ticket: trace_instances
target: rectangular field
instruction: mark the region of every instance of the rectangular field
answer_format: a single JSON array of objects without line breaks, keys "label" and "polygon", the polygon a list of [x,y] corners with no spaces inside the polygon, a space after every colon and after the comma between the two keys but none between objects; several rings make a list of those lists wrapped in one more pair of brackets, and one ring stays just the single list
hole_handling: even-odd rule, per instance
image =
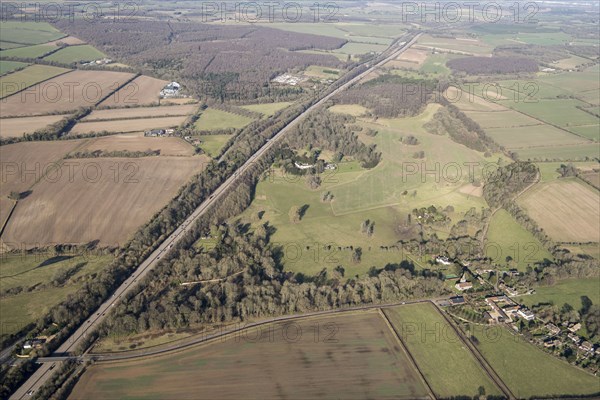
[{"label": "rectangular field", "polygon": [[514,110],[507,109],[500,111],[467,111],[465,114],[479,124],[483,129],[492,128],[508,128],[528,126],[542,125],[542,122],[527,116]]},{"label": "rectangular field", "polygon": [[69,64],[84,61],[94,61],[106,57],[106,55],[92,46],[90,45],[77,45],[75,46],[68,46],[44,58],[44,60],[57,62],[65,64]]},{"label": "rectangular field", "polygon": [[[0,299],[0,314],[2,314],[3,329],[0,335],[15,333],[26,325],[35,321],[46,314],[55,305],[80,288],[91,274],[97,273],[110,263],[111,256],[86,255],[72,254],[65,256],[53,256],[49,254],[14,254],[0,256],[0,290],[4,295]],[[18,291],[17,287],[23,289],[18,293],[4,294],[7,290]]]},{"label": "rectangular field", "polygon": [[[70,70],[58,67],[41,65],[31,65],[21,70],[2,77],[0,79],[0,99],[11,95],[18,91],[29,87],[33,85],[69,71]],[[0,107],[2,107],[2,117],[10,116],[4,113],[6,105],[4,102],[0,102]],[[34,97],[31,94],[27,97]]]},{"label": "rectangular field", "polygon": [[[267,326],[251,330],[181,352],[133,362],[97,364],[89,368],[76,385],[69,399],[76,400],[93,398],[112,399],[132,398],[141,399],[165,398],[182,400],[202,398],[211,399],[273,398],[302,399],[332,398],[355,399],[375,398],[380,399],[427,399],[427,392],[414,367],[404,353],[396,339],[376,312],[363,313],[317,317],[296,320],[288,324],[280,323]],[[272,329],[274,339],[269,342],[268,329]],[[315,336],[315,327],[319,327],[319,335]]]},{"label": "rectangular field", "polygon": [[124,107],[130,105],[145,105],[154,104],[159,102],[159,96],[160,92],[169,82],[143,75],[138,77],[128,84],[114,93],[100,104],[98,106],[109,106],[113,107],[118,106]]},{"label": "rectangular field", "polygon": [[2,113],[4,117],[12,116],[41,115],[56,112],[64,112],[74,110],[80,107],[92,107],[103,98],[109,95],[133,76],[129,73],[102,71],[92,71],[76,70],[48,80],[40,84],[34,85],[25,93],[18,93],[6,98],[2,104]]},{"label": "rectangular field", "polygon": [[123,245],[133,233],[172,198],[183,184],[195,174],[201,171],[208,160],[204,157],[147,157],[143,158],[105,158],[65,160],[57,171],[37,183],[28,197],[20,201],[6,227],[3,240],[7,242],[28,244],[73,243],[86,243],[97,239],[101,245]]},{"label": "rectangular field", "polygon": [[575,395],[598,393],[600,389],[600,378],[592,375],[546,353],[529,343],[519,336],[515,335],[507,329],[499,326],[484,327],[477,325],[473,325],[474,331],[469,333],[477,338],[477,346],[492,367],[518,398],[528,398],[532,396]]},{"label": "rectangular field", "polygon": [[21,137],[23,134],[35,132],[37,130],[59,121],[67,116],[65,115],[50,115],[46,116],[13,118],[8,118],[0,119],[0,137],[4,138],[9,137]]},{"label": "rectangular field", "polygon": [[4,197],[9,195],[11,191],[16,191],[21,192],[30,188],[37,180],[41,179],[43,173],[50,168],[52,164],[60,160],[68,153],[85,142],[82,140],[70,140],[68,141],[24,142],[0,146],[0,159],[2,162],[0,171],[1,175],[0,196]]},{"label": "rectangular field", "polygon": [[478,387],[483,386],[487,395],[501,395],[500,391],[479,364],[475,357],[462,343],[454,330],[431,304],[415,304],[385,309],[385,313],[403,339],[406,345],[436,396],[443,398],[448,398],[452,396],[472,396],[478,393]]},{"label": "rectangular field", "polygon": [[549,125],[537,125],[535,126],[516,127],[504,128],[486,128],[485,132],[499,144],[509,149],[515,149],[544,146],[544,147],[553,146],[559,147],[565,145],[585,144],[586,140],[580,137]]},{"label": "rectangular field", "polygon": [[25,63],[12,61],[8,61],[0,60],[0,75],[4,75],[18,69],[26,68],[25,67],[29,64]]},{"label": "rectangular field", "polygon": [[199,119],[196,121],[195,126],[198,130],[210,130],[227,129],[231,128],[236,129],[240,129],[252,122],[252,119],[247,117],[213,108],[208,108],[203,111]]},{"label": "rectangular field", "polygon": [[2,40],[10,42],[25,44],[39,44],[51,41],[65,36],[67,36],[46,22],[22,21],[11,21],[3,20],[0,24],[0,33]]},{"label": "rectangular field", "polygon": [[566,145],[555,147],[535,147],[523,149],[517,150],[519,160],[552,160],[579,161],[591,158],[600,157],[600,150],[597,143],[592,143],[588,144]]},{"label": "rectangular field", "polygon": [[198,107],[197,105],[179,105],[175,106],[149,107],[138,107],[118,109],[95,110],[83,119],[81,120],[86,122],[90,121],[101,120],[130,119],[148,117],[157,117],[180,116],[190,115],[196,111]]},{"label": "rectangular field", "polygon": [[187,116],[183,114],[183,116],[150,118],[145,118],[125,119],[101,121],[79,122],[73,128],[70,133],[73,134],[83,134],[102,131],[123,133],[136,132],[153,129],[160,129],[173,128],[178,126],[186,120]]},{"label": "rectangular field", "polygon": [[586,295],[592,300],[593,304],[600,304],[600,293],[598,289],[600,285],[598,278],[591,278],[589,279],[571,279],[561,280],[551,286],[540,286],[536,287],[536,293],[532,295],[522,296],[519,299],[520,302],[530,307],[539,303],[548,303],[550,302],[561,308],[565,303],[570,304],[573,308],[577,310],[581,308],[581,296]]},{"label": "rectangular field", "polygon": [[127,150],[133,152],[138,151],[155,150],[159,150],[161,156],[191,156],[195,154],[195,148],[180,137],[146,137],[140,132],[139,134],[128,134],[107,136],[91,139],[88,144],[77,150],[90,151],[102,150],[106,152]]},{"label": "rectangular field", "polygon": [[[500,265],[505,265],[511,268],[517,267],[521,271],[525,271],[528,265],[533,267],[535,262],[541,262],[545,259],[553,260],[552,256],[542,244],[528,231],[524,228],[505,210],[503,208],[494,214],[490,223],[485,246],[486,256],[491,258]],[[506,258],[509,255],[512,259],[511,263],[507,263]]]},{"label": "rectangular field", "polygon": [[216,157],[220,152],[227,142],[231,139],[232,135],[201,135],[197,137],[201,140],[201,149],[211,157]]},{"label": "rectangular field", "polygon": [[41,44],[38,45],[28,46],[14,48],[0,51],[0,58],[7,58],[9,57],[26,59],[37,58],[41,57],[51,52],[57,48],[53,45]]},{"label": "rectangular field", "polygon": [[517,201],[550,237],[557,241],[579,242],[600,241],[600,231],[597,226],[600,219],[600,196],[598,191],[573,179],[564,179],[537,185]]},{"label": "rectangular field", "polygon": [[240,106],[240,107],[251,111],[260,113],[266,116],[270,116],[281,110],[286,108],[292,104],[292,102],[277,102],[275,103],[269,103],[248,105]]}]

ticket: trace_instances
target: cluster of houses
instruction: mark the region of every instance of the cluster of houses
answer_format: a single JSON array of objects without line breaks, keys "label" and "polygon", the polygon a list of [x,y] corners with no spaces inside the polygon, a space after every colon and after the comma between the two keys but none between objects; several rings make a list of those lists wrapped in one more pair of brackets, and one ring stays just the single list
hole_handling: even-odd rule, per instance
[{"label": "cluster of houses", "polygon": [[590,342],[579,336],[577,333],[582,327],[580,323],[565,323],[563,324],[566,329],[564,332],[559,326],[552,323],[547,323],[545,327],[549,334],[542,341],[544,347],[549,348],[558,348],[564,346],[565,342],[572,345],[570,346],[575,346],[580,353],[586,356],[595,354],[600,356],[600,347],[594,349],[594,345]]},{"label": "cluster of houses", "polygon": [[287,84],[285,85],[295,86],[305,81],[307,79],[306,78],[302,76],[298,76],[286,73],[273,78],[272,82],[273,82],[281,84]]},{"label": "cluster of houses", "polygon": [[95,65],[105,65],[110,64],[114,61],[111,59],[105,58],[101,58],[103,59],[100,59],[92,61],[81,61],[80,64],[84,66]]},{"label": "cluster of houses", "polygon": [[180,97],[181,85],[177,82],[172,81],[168,84],[161,90],[160,95],[161,98],[169,98]]},{"label": "cluster of houses", "polygon": [[144,132],[144,136],[149,137],[158,137],[171,136],[175,133],[175,129],[152,129],[154,130],[149,130]]},{"label": "cluster of houses", "polygon": [[487,319],[489,323],[505,323],[514,322],[517,318],[521,318],[527,321],[531,321],[535,319],[535,314],[527,308],[516,303],[506,295],[499,296],[486,297],[485,302],[490,308],[486,313]]}]

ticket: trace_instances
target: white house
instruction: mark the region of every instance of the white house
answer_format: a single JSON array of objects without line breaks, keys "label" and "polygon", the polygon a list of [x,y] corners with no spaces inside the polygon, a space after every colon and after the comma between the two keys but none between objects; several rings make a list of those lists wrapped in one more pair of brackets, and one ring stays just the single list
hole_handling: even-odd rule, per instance
[{"label": "white house", "polygon": [[517,313],[518,315],[528,321],[532,320],[535,318],[535,314],[530,310],[525,308],[521,308]]}]

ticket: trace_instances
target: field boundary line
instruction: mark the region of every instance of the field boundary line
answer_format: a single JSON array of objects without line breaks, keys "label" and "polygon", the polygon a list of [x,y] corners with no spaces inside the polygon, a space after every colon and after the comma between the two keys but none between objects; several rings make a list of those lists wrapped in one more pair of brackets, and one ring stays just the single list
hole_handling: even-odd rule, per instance
[{"label": "field boundary line", "polygon": [[435,309],[449,325],[450,325],[461,341],[470,351],[482,368],[502,392],[511,400],[517,399],[510,389],[499,376],[476,347],[465,335],[451,320],[446,313],[439,308],[436,303],[432,301],[431,303]]},{"label": "field boundary line", "polygon": [[14,202],[11,209],[8,214],[7,217],[0,228],[0,240],[2,236],[6,227],[7,226],[10,219],[15,210],[18,203],[18,201],[14,201]]},{"label": "field boundary line", "polygon": [[[31,87],[44,83],[50,80],[61,76],[76,71],[73,69],[69,69],[66,71],[58,74],[33,84],[25,87],[7,96],[0,97],[1,100],[7,99],[20,93],[26,90]],[[9,76],[14,73],[22,71],[34,65],[48,66],[50,65],[38,64],[33,63],[29,65],[21,70],[15,71],[2,76],[4,77]],[[24,115],[20,116],[10,116],[6,118],[23,118],[37,116],[39,115]],[[55,115],[53,114],[44,114],[47,115]],[[63,67],[56,67],[59,68],[65,68]],[[43,116],[45,115],[40,115]]]},{"label": "field boundary line", "polygon": [[419,367],[411,352],[409,350],[402,338],[385,313],[382,308],[378,308],[379,314],[386,324],[388,328],[400,345],[404,352],[411,361],[412,363],[429,392],[430,397],[435,400],[437,399],[434,392],[429,383],[426,379],[423,373]]}]

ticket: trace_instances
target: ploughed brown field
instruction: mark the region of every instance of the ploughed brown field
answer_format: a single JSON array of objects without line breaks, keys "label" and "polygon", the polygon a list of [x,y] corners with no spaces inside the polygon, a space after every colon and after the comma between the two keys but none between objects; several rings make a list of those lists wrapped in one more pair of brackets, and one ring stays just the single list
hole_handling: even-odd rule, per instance
[{"label": "ploughed brown field", "polygon": [[170,82],[142,75],[138,77],[115,93],[100,104],[100,106],[123,106],[144,105],[158,102],[160,91]]},{"label": "ploughed brown field", "polygon": [[37,130],[59,121],[68,115],[47,115],[47,116],[13,118],[6,118],[0,119],[0,137],[20,137],[26,133],[32,133]]},{"label": "ploughed brown field", "polygon": [[[2,239],[8,243],[19,243],[25,247],[55,243],[85,243],[98,240],[101,245],[122,245],[142,225],[173,198],[183,184],[206,165],[208,158],[201,156],[189,157],[104,158],[64,160],[59,169],[43,178],[34,186],[31,194],[19,202],[5,229]],[[45,141],[43,145],[51,144]]]},{"label": "ploughed brown field", "polygon": [[127,150],[133,152],[137,151],[156,150],[160,150],[160,156],[191,156],[195,154],[195,150],[193,146],[181,138],[177,137],[146,137],[141,133],[133,133],[107,136],[91,139],[88,144],[80,150],[91,151],[101,150],[107,152]]},{"label": "ploughed brown field", "polygon": [[518,201],[526,210],[529,216],[533,218],[546,232],[553,240],[572,242],[600,242],[600,233],[597,225],[600,218],[600,205],[598,201],[598,194],[596,190],[573,179],[546,183],[533,188]]},{"label": "ploughed brown field", "polygon": [[2,100],[2,117],[34,115],[42,115],[57,112],[64,112],[78,109],[80,107],[92,107],[103,98],[111,94],[134,75],[128,73],[105,71],[93,71],[75,70],[35,85],[25,91],[17,93]]},{"label": "ploughed brown field", "polygon": [[83,121],[106,120],[121,119],[127,119],[147,117],[174,116],[189,115],[193,113],[198,109],[198,105],[190,105],[165,106],[159,107],[141,107],[117,109],[96,110],[81,120]]},{"label": "ploughed brown field", "polygon": [[250,398],[263,399],[283,398],[290,399],[363,399],[367,398],[388,399],[418,399],[427,397],[427,392],[417,372],[396,338],[377,311],[299,319],[287,324],[281,323],[268,325],[225,337],[204,345],[157,357],[118,363],[101,363],[91,366],[78,382],[69,399],[78,400],[94,398],[111,399],[135,398],[140,399],[246,399]]},{"label": "ploughed brown field", "polygon": [[36,181],[40,180],[43,174],[52,168],[53,163],[59,161],[68,153],[74,150],[85,143],[85,140],[66,140],[64,141],[24,142],[0,146],[0,160],[2,160],[0,167],[0,197],[8,196],[12,191],[23,192],[30,188]]},{"label": "ploughed brown field", "polygon": [[133,132],[154,129],[162,129],[176,127],[183,123],[188,116],[184,115],[182,116],[150,118],[139,118],[131,119],[83,122],[76,124],[70,132],[70,134],[83,134],[106,131],[111,132]]}]

